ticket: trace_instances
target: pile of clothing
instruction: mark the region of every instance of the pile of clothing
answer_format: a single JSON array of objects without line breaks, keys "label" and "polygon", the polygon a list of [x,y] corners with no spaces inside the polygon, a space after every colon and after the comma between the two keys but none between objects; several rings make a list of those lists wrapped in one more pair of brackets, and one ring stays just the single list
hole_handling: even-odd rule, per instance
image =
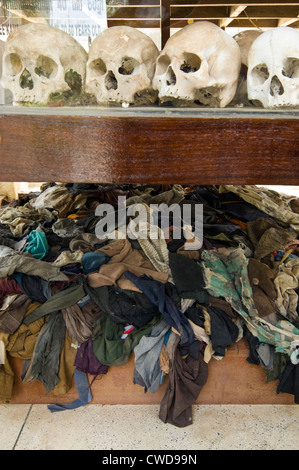
[{"label": "pile of clothing", "polygon": [[[10,364],[10,357],[22,358],[21,380],[26,383],[37,379],[44,385],[46,393],[53,392],[57,395],[68,393],[75,380],[79,399],[66,405],[48,405],[51,412],[77,408],[92,401],[92,382],[97,376],[109,373],[110,367],[125,364],[134,353],[134,370],[132,381],[153,394],[166,379],[165,394],[161,402],[159,416],[162,421],[181,427],[192,424],[192,406],[207,381],[209,363],[212,358],[222,360],[230,346],[245,337],[249,347],[248,362],[265,368],[266,381],[278,380],[277,393],[293,393],[295,403],[299,403],[299,199],[258,186],[187,186],[90,184],[72,183],[68,184],[49,183],[41,185],[40,192],[19,195],[18,201],[2,202],[0,209],[0,402],[9,402],[13,396],[14,372]],[[132,222],[132,207],[142,207],[149,216],[140,222],[142,236],[133,236],[128,228]],[[103,228],[105,217],[98,208],[114,207],[115,224],[114,231],[99,237],[98,227]],[[167,225],[164,216],[150,217],[159,204],[182,209],[180,222],[169,209]],[[198,238],[197,217],[199,206],[202,210],[202,236]],[[125,220],[119,208],[119,196],[125,201]],[[184,213],[189,214],[188,223],[184,219]]]}]

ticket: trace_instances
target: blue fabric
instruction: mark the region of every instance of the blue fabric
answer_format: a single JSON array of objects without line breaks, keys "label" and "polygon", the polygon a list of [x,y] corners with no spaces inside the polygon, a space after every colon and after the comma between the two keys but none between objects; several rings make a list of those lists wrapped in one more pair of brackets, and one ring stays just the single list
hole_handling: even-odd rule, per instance
[{"label": "blue fabric", "polygon": [[82,271],[85,275],[86,274],[97,271],[100,267],[102,264],[106,264],[109,261],[110,257],[104,253],[100,252],[91,252],[89,253],[84,253],[81,260],[83,268]]},{"label": "blue fabric", "polygon": [[145,275],[138,277],[126,270],[125,276],[130,280],[150,299],[152,303],[158,307],[159,311],[163,316],[165,320],[169,325],[177,330],[181,337],[180,342],[181,346],[191,346],[195,339],[191,325],[183,313],[178,310],[170,298],[166,294],[164,284],[160,283]]},{"label": "blue fabric", "polygon": [[74,373],[75,380],[76,386],[78,392],[79,398],[69,404],[63,405],[56,404],[52,405],[48,405],[48,409],[52,412],[65,411],[63,410],[75,409],[85,405],[91,401],[92,397],[88,380],[87,374],[80,371],[76,369]]}]

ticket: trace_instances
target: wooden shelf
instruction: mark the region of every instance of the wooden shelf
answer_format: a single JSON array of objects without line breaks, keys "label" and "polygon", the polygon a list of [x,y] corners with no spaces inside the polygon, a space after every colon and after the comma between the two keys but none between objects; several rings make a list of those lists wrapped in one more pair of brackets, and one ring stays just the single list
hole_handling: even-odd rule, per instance
[{"label": "wooden shelf", "polygon": [[98,107],[82,108],[22,108],[11,106],[2,106],[0,112],[0,147],[1,181],[29,181],[138,183],[225,184],[280,184],[299,185],[299,110],[288,111],[280,110],[271,112],[254,108],[231,108],[219,109],[197,108],[102,108]]}]

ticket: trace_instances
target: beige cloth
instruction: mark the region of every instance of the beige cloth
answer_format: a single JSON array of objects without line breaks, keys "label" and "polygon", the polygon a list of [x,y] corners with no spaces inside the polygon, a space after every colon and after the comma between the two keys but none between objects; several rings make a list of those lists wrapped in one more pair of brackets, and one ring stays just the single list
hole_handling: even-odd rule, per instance
[{"label": "beige cloth", "polygon": [[140,291],[131,281],[126,278],[124,274],[127,270],[138,276],[147,275],[160,282],[166,283],[168,279],[168,274],[156,271],[153,265],[146,257],[141,250],[133,249],[129,241],[127,239],[123,240],[118,240],[107,245],[96,251],[103,252],[112,258],[105,264],[101,266],[98,272],[88,274],[87,277],[88,284],[92,287],[109,286],[117,286],[123,289],[136,290]]},{"label": "beige cloth", "polygon": [[292,228],[297,231],[299,230],[299,213],[295,213],[292,209],[292,201],[296,200],[296,196],[290,196],[276,192],[267,188],[250,185],[220,185],[219,192],[221,193],[228,192],[232,192],[238,195],[248,203],[253,205],[262,211],[283,224],[289,225]]},{"label": "beige cloth", "polygon": [[277,297],[275,301],[275,304],[279,312],[287,319],[291,322],[298,319],[297,306],[298,300],[298,296],[296,292],[294,292],[298,289],[299,281],[299,259],[294,258],[288,260],[282,265],[279,267],[279,271],[274,280],[274,284],[277,292]]}]

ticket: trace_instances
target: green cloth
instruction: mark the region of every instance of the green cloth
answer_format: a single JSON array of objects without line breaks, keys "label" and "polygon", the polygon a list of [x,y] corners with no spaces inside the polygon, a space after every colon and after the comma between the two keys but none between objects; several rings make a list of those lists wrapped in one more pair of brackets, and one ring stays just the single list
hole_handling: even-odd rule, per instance
[{"label": "green cloth", "polygon": [[48,244],[47,239],[44,232],[36,230],[33,230],[30,234],[28,238],[27,245],[25,249],[25,251],[31,253],[33,257],[39,260],[41,260],[45,258],[49,253],[50,252],[50,248]]},{"label": "green cloth", "polygon": [[253,297],[247,269],[248,263],[241,248],[220,248],[216,250],[203,251],[201,255],[201,264],[204,274],[206,288],[211,296],[225,298],[232,308],[241,315],[251,333],[258,338],[260,342],[264,342],[275,346],[275,352],[284,353],[290,355],[291,351],[291,343],[295,341],[299,341],[299,330],[286,320],[282,320],[275,325],[270,324],[258,315],[258,312],[253,302]]},{"label": "green cloth", "polygon": [[205,281],[205,285],[210,295],[217,297],[222,297],[226,299],[234,309],[245,318],[258,316],[258,312],[253,302],[253,297],[252,290],[248,276],[248,260],[245,256],[242,248],[220,248],[217,250],[204,250],[201,255],[201,261],[200,263]]},{"label": "green cloth", "polygon": [[115,323],[109,316],[102,314],[100,318],[97,320],[92,339],[94,354],[103,365],[112,366],[117,366],[125,364],[128,360],[131,353],[144,335],[149,335],[152,329],[157,323],[161,321],[160,315],[155,317],[143,327],[132,331],[125,339],[120,339],[124,331],[124,324]]},{"label": "green cloth", "polygon": [[54,295],[43,304],[28,315],[25,318],[23,322],[24,324],[28,325],[34,321],[48,314],[54,313],[66,308],[70,307],[74,305],[86,295],[84,288],[82,284],[76,284],[61,291]]},{"label": "green cloth", "polygon": [[32,361],[31,369],[31,373],[33,377],[43,383],[46,389],[46,393],[52,391],[59,382],[60,357],[64,344],[66,332],[66,326],[62,315],[59,312],[50,316],[49,320],[43,327],[42,333],[39,337],[36,344]]},{"label": "green cloth", "polygon": [[16,272],[20,272],[22,273],[40,277],[45,280],[50,281],[68,281],[68,277],[56,266],[51,263],[34,258],[29,252],[18,252],[6,246],[0,246],[0,278],[6,278],[12,276]]}]

